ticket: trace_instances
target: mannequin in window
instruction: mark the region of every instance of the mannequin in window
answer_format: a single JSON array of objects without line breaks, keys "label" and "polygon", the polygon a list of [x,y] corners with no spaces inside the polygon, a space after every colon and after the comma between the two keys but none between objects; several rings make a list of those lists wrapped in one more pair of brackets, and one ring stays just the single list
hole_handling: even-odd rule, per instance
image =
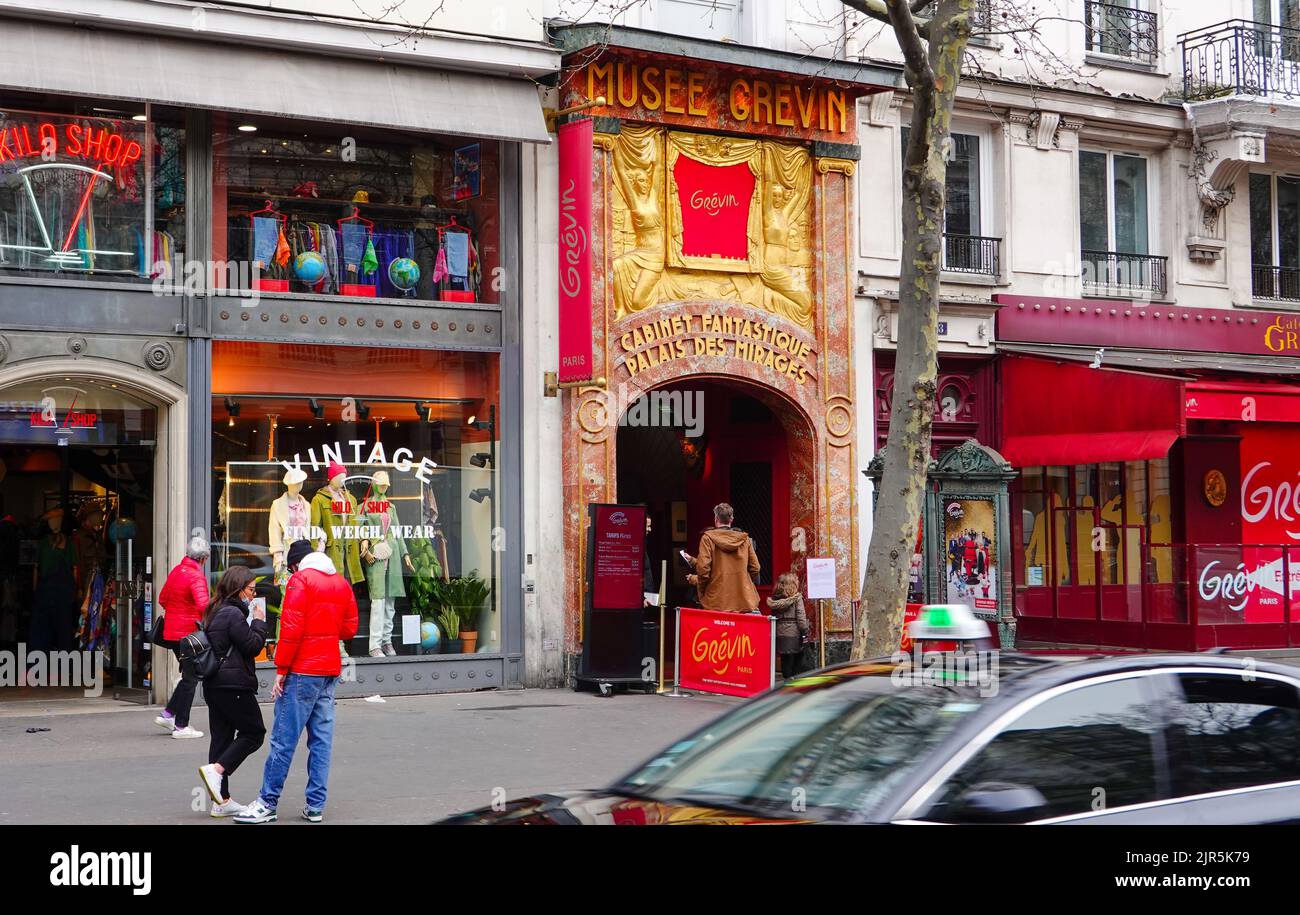
[{"label": "mannequin in window", "polygon": [[38,547],[36,566],[33,571],[33,603],[27,643],[29,651],[71,650],[75,628],[76,597],[80,590],[77,552],[73,539],[64,532],[65,510],[57,507],[43,515],[49,529]]},{"label": "mannequin in window", "polygon": [[308,539],[312,505],[300,494],[308,474],[299,468],[291,468],[285,474],[282,481],[286,491],[271,504],[268,522],[268,544],[275,572],[274,583],[282,589],[290,577],[286,561],[287,545],[299,539]]},{"label": "mannequin in window", "polygon": [[[311,501],[310,523],[317,538],[314,542],[317,549],[323,552],[331,559],[336,571],[352,584],[362,581],[364,577],[361,567],[358,541],[344,537],[344,527],[355,524],[357,501],[346,488],[347,472],[345,466],[332,460],[327,468],[328,484],[318,490]],[[348,658],[345,644],[340,641],[340,655]]]},{"label": "mannequin in window", "polygon": [[[1062,555],[1066,547],[1065,513],[1056,511],[1061,507],[1061,500],[1057,493],[1053,492],[1048,495],[1048,504],[1046,510],[1036,514],[1033,520],[1033,527],[1030,541],[1026,549],[1026,566],[1031,567],[1038,567],[1044,570],[1041,581],[1043,586],[1050,586],[1052,563],[1051,546],[1048,540],[1048,524],[1044,522],[1049,514],[1054,519],[1052,525],[1055,537],[1055,549],[1059,559],[1064,559]],[[1061,561],[1058,565],[1056,584],[1065,584],[1069,582],[1069,562]]]},{"label": "mannequin in window", "polygon": [[1093,530],[1096,525],[1093,511],[1095,501],[1091,495],[1084,495],[1080,501],[1079,507],[1084,510],[1072,512],[1075,522],[1074,556],[1072,557],[1077,577],[1073,584],[1081,586],[1093,586],[1097,580],[1096,555],[1093,549]]},{"label": "mannequin in window", "polygon": [[369,637],[369,653],[371,657],[395,656],[396,652],[392,644],[392,637],[396,598],[406,596],[403,581],[404,570],[414,572],[405,540],[400,535],[400,528],[395,506],[389,494],[390,482],[388,472],[381,470],[374,473],[370,490],[359,509],[357,524],[378,530],[379,536],[373,539],[362,539],[361,556],[366,565],[365,572],[371,606]]}]

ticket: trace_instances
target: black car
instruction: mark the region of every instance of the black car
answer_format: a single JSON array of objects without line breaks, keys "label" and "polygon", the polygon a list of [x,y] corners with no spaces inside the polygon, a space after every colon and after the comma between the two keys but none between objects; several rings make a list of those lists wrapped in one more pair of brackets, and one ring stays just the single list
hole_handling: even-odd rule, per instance
[{"label": "black car", "polygon": [[610,824],[959,823],[1202,824],[1300,823],[1300,669],[1213,654],[1064,659],[996,652],[950,653],[844,664],[803,675],[730,711],[601,791],[539,795],[447,818],[444,823],[521,824],[544,823]]}]

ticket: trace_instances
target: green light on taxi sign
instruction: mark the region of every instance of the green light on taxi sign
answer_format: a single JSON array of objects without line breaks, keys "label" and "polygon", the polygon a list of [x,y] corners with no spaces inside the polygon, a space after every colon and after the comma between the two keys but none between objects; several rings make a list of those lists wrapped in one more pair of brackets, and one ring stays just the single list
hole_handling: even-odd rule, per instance
[{"label": "green light on taxi sign", "polygon": [[949,612],[946,607],[932,607],[927,614],[925,624],[937,628],[947,628],[952,626],[952,620]]}]

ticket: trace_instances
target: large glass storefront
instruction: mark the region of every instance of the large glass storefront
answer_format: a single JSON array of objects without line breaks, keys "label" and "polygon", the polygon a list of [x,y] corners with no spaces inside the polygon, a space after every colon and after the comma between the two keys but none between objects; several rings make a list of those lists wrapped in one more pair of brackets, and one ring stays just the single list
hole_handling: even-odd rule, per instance
[{"label": "large glass storefront", "polygon": [[352,127],[327,129],[299,122],[217,115],[214,139],[213,220],[214,262],[250,266],[240,275],[227,269],[218,281],[271,292],[462,302],[497,302],[500,285],[499,142]]},{"label": "large glass storefront", "polygon": [[[502,638],[499,553],[504,543],[498,524],[499,358],[495,353],[227,342],[214,343],[212,400],[213,576],[236,564],[250,566],[267,585],[282,587],[288,577],[283,565],[289,543],[303,538],[325,552],[354,586],[360,609],[360,630],[348,653],[367,656],[389,644],[398,655],[499,652]],[[275,612],[279,594],[268,589],[268,603]]]}]

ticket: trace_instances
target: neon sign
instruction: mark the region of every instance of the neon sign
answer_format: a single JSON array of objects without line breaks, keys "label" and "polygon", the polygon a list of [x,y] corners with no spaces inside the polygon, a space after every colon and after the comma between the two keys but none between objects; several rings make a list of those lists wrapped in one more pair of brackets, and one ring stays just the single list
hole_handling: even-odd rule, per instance
[{"label": "neon sign", "polygon": [[47,412],[37,410],[29,413],[29,423],[31,428],[47,428],[92,429],[97,428],[99,420],[98,413],[72,410],[67,411],[62,423]]},{"label": "neon sign", "polygon": [[106,167],[125,169],[140,159],[143,149],[140,143],[112,131],[107,127],[95,127],[88,124],[70,123],[59,125],[47,121],[36,124],[14,124],[0,129],[0,163],[38,156],[45,161],[52,161],[61,155],[79,158]]}]

